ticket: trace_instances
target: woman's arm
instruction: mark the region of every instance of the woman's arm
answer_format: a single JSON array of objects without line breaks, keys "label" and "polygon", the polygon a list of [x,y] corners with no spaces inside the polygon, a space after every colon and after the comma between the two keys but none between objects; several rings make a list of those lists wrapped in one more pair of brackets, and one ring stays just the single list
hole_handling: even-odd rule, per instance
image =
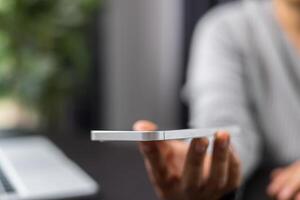
[{"label": "woman's arm", "polygon": [[231,28],[232,22],[228,17],[222,18],[222,14],[217,16],[211,13],[199,23],[193,38],[191,57],[190,61],[186,87],[184,91],[188,99],[190,107],[190,127],[197,127],[218,126],[231,125],[238,125],[241,129],[241,137],[232,137],[232,142],[241,160],[242,168],[242,172],[245,178],[253,171],[258,163],[261,154],[260,141],[256,127],[250,108],[250,101],[247,95],[245,73],[243,62],[243,53],[239,46],[238,40],[234,32]]}]

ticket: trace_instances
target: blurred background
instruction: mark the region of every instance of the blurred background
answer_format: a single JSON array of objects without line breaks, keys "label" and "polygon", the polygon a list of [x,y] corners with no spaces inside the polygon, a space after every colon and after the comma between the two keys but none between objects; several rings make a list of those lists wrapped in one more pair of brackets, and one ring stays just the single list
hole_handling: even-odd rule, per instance
[{"label": "blurred background", "polygon": [[[89,139],[90,129],[121,129],[130,130],[133,123],[139,119],[148,119],[157,122],[161,129],[186,128],[188,110],[181,99],[181,89],[185,80],[185,74],[189,53],[189,46],[194,27],[199,18],[210,8],[224,1],[220,0],[73,0],[0,0],[0,130],[17,130],[21,132],[33,132],[37,134],[45,134],[59,146],[70,157],[99,182],[107,199],[148,199],[155,199],[154,194],[144,171],[143,164],[135,145],[126,143],[102,144],[93,144]],[[118,195],[114,192],[113,185],[118,188]],[[131,184],[127,183],[131,177],[135,177]]]},{"label": "blurred background", "polygon": [[[69,128],[73,126],[81,112],[87,102],[83,102],[82,96],[87,96],[86,100],[90,100],[94,89],[89,86],[91,79],[96,77],[91,75],[96,66],[93,56],[97,46],[95,44],[97,37],[95,32],[96,28],[93,25],[101,2],[97,0],[54,1],[50,0],[27,0],[23,1],[17,0],[8,1],[2,0],[0,3],[0,77],[0,127],[9,129],[14,128],[29,129],[50,128],[54,129]],[[94,79],[94,85],[97,85]],[[81,126],[84,127],[84,121]]]},{"label": "blurred background", "polygon": [[3,130],[8,128],[43,129],[49,128],[63,131],[77,129],[87,131],[93,128],[110,129],[130,129],[133,122],[139,119],[148,119],[156,121],[163,128],[177,128],[186,126],[186,112],[180,100],[180,90],[184,81],[190,39],[195,23],[202,14],[219,1],[215,0],[198,1],[188,0],[166,0],[162,1],[130,0],[76,0],[72,1],[64,0],[0,0],[0,126]]}]

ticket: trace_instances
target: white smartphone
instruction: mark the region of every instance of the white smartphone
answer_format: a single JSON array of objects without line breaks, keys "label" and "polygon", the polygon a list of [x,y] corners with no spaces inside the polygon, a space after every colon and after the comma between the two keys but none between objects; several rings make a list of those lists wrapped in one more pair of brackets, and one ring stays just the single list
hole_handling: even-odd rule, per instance
[{"label": "white smartphone", "polygon": [[229,132],[231,136],[236,136],[239,132],[239,128],[235,126],[226,126],[228,127],[209,128],[191,129],[171,130],[149,131],[117,131],[95,130],[91,130],[91,139],[94,141],[160,141],[167,140],[186,139],[193,138],[208,137],[213,136],[216,132],[220,130],[224,130]]}]

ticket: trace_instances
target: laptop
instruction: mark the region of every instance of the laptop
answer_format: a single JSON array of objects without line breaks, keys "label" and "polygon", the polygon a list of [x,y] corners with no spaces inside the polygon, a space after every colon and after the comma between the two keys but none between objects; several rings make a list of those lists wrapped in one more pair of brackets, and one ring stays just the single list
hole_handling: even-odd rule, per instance
[{"label": "laptop", "polygon": [[98,184],[77,165],[63,154],[51,141],[44,137],[40,136],[21,136],[23,137],[0,138],[0,200],[40,200],[63,199],[76,197],[89,196],[95,194],[99,189]]}]

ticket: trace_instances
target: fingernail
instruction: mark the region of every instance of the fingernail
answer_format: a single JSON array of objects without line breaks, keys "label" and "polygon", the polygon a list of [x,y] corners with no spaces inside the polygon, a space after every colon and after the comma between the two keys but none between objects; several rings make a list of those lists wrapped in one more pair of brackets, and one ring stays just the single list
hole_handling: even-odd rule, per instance
[{"label": "fingernail", "polygon": [[291,195],[291,191],[290,188],[284,188],[279,194],[279,199],[289,199]]},{"label": "fingernail", "polygon": [[195,146],[195,152],[199,154],[201,154],[205,152],[207,147],[205,144],[198,142],[197,142]]}]

